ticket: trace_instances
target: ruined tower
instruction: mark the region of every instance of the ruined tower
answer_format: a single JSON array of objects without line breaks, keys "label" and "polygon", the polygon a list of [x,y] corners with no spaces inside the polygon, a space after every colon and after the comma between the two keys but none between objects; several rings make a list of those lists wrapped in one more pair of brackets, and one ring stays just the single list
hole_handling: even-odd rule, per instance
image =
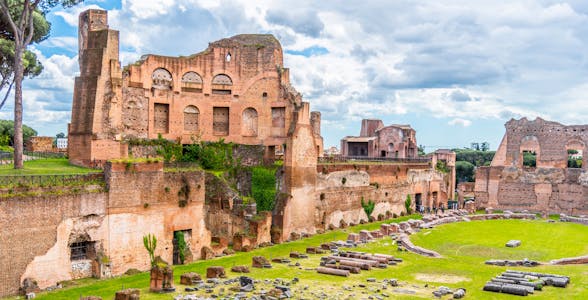
[{"label": "ruined tower", "polygon": [[119,62],[118,50],[119,32],[108,28],[107,15],[106,11],[92,9],[84,12],[79,16],[79,55],[80,75],[75,80],[71,122],[69,126],[68,154],[72,163],[83,165],[91,165],[93,161],[122,157],[126,157],[126,148],[119,142],[120,136],[117,131],[120,121],[120,107],[122,74]]}]

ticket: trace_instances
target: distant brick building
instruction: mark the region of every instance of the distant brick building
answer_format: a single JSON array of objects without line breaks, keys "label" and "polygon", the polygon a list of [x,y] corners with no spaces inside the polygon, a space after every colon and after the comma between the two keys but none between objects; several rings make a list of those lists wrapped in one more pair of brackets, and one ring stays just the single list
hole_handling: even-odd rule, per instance
[{"label": "distant brick building", "polygon": [[[160,136],[187,144],[195,140],[216,141],[222,138],[226,141],[241,144],[266,146],[268,156],[272,156],[275,150],[285,144],[288,131],[302,105],[302,96],[289,84],[289,69],[283,67],[283,52],[280,44],[274,36],[265,34],[250,34],[240,35],[210,43],[208,48],[199,53],[184,57],[172,57],[156,55],[146,55],[134,64],[121,68],[119,61],[119,32],[108,28],[107,11],[89,10],[81,14],[79,20],[79,53],[80,75],[75,82],[71,124],[69,128],[69,157],[73,163],[86,165],[93,161],[100,161],[127,156],[128,148],[124,141],[135,138],[152,139]],[[320,113],[312,112],[311,119],[318,155],[322,155],[322,139],[320,135]]]},{"label": "distant brick building", "polygon": [[[480,207],[489,207],[505,209],[538,211],[552,213],[563,212],[571,214],[588,214],[588,174],[586,170],[586,157],[582,158],[581,154],[586,153],[586,145],[588,145],[588,125],[574,125],[566,126],[556,122],[546,121],[540,118],[529,120],[523,118],[519,120],[512,119],[505,124],[506,132],[498,149],[489,167],[479,167],[476,172],[475,190],[476,204]],[[575,164],[569,164],[573,159]]]},{"label": "distant brick building", "polygon": [[341,140],[341,154],[344,156],[384,157],[391,158],[416,158],[418,155],[418,149],[416,141],[416,131],[408,125],[395,125],[385,126],[381,120],[365,119],[362,122],[361,131],[359,136],[347,136]]}]

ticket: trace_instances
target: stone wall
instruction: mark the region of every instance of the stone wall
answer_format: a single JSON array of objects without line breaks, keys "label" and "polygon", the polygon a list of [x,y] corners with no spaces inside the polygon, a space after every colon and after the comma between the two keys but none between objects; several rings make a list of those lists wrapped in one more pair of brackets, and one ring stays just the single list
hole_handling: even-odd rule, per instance
[{"label": "stone wall", "polygon": [[[123,158],[127,155],[125,140],[140,138],[154,139],[160,136],[169,140],[178,140],[185,145],[196,141],[216,141],[220,139],[238,144],[266,146],[268,150],[286,144],[287,133],[301,105],[302,97],[290,84],[288,68],[284,68],[282,47],[274,36],[266,34],[242,34],[210,43],[208,49],[189,56],[175,57],[149,54],[123,69],[119,64],[119,32],[108,28],[107,11],[93,9],[80,13],[79,32],[80,75],[75,82],[72,110],[72,119],[69,129],[70,158],[73,163],[87,165],[96,160]],[[322,138],[318,129],[314,133],[319,153],[322,153]],[[313,124],[320,128],[320,113],[313,114]]]},{"label": "stone wall", "polygon": [[[93,267],[98,258],[105,256],[112,275],[119,275],[131,268],[145,270],[149,268],[148,256],[143,244],[143,236],[150,233],[157,237],[158,245],[155,252],[168,262],[172,263],[174,231],[187,231],[191,234],[189,246],[192,259],[200,258],[201,248],[211,244],[211,235],[204,222],[205,214],[205,192],[204,173],[199,171],[185,172],[163,172],[162,163],[150,163],[136,164],[119,163],[106,165],[105,171],[108,193],[86,193],[71,195],[10,198],[0,201],[0,225],[3,229],[0,233],[0,263],[5,269],[0,275],[0,296],[17,293],[21,282],[26,278],[34,278],[42,289],[54,285],[61,281],[94,275]],[[70,260],[72,243],[87,242],[91,245],[87,259]]]},{"label": "stone wall", "polygon": [[[511,120],[505,124],[506,133],[490,166],[477,168],[474,190],[477,207],[489,207],[513,210],[527,210],[539,212],[554,213],[562,212],[574,215],[588,213],[588,174],[586,166],[586,156],[582,158],[582,168],[568,168],[568,150],[578,150],[581,155],[586,153],[585,146],[588,142],[588,125],[575,125],[567,126],[554,122],[545,121],[539,118],[531,121],[524,118],[520,120]],[[523,166],[523,151],[532,151],[536,153],[536,167]]]}]

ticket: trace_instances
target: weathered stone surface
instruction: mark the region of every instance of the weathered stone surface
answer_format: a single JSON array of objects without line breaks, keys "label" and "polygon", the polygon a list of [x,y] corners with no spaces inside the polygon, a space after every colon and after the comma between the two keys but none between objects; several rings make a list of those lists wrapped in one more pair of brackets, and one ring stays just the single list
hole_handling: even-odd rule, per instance
[{"label": "weathered stone surface", "polygon": [[506,247],[511,247],[511,248],[520,246],[521,245],[521,241],[519,240],[510,240],[506,243]]},{"label": "weathered stone surface", "polygon": [[212,266],[207,268],[207,273],[206,278],[226,278],[225,270],[224,267],[220,266]]},{"label": "weathered stone surface", "polygon": [[180,276],[180,284],[187,285],[192,285],[202,280],[201,276],[199,274],[192,272],[188,272],[190,273],[185,273]]},{"label": "weathered stone surface", "polygon": [[[510,120],[505,124],[506,133],[493,159],[491,166],[478,168],[476,172],[475,197],[477,207],[491,207],[516,211],[524,209],[531,211],[548,213],[561,212],[577,214],[584,214],[588,213],[588,208],[584,203],[588,196],[586,186],[586,156],[582,160],[582,168],[568,168],[569,150],[578,150],[581,154],[587,150],[584,145],[588,144],[588,125],[574,125],[566,126],[556,122],[546,121],[540,118],[533,120],[522,119],[518,120]],[[536,167],[523,166],[523,151],[531,151],[536,153]]]},{"label": "weathered stone surface", "polygon": [[138,289],[124,289],[126,290],[116,291],[114,300],[139,300],[140,298],[140,290]]},{"label": "weathered stone surface", "polygon": [[249,267],[245,266],[233,266],[231,269],[232,272],[239,273],[250,273],[250,271]]},{"label": "weathered stone surface", "polygon": [[255,256],[253,257],[252,258],[252,267],[259,268],[263,268],[269,265],[270,267],[271,265],[270,263],[265,257],[261,256]]},{"label": "weathered stone surface", "polygon": [[213,250],[207,246],[205,246],[201,248],[201,258],[205,260],[211,259],[215,257]]}]

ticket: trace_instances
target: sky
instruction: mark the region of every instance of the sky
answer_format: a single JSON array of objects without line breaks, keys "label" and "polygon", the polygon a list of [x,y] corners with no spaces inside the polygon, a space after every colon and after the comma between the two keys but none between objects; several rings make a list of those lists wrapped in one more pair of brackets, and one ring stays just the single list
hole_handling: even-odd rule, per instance
[{"label": "sky", "polygon": [[[325,147],[339,146],[341,137],[359,134],[361,118],[381,118],[385,124],[410,124],[417,131],[417,142],[429,152],[439,148],[464,148],[475,142],[489,142],[491,150],[497,148],[504,133],[504,123],[513,118],[542,118],[567,124],[587,124],[588,110],[588,1],[515,0],[371,1],[345,1],[199,0],[95,0],[67,9],[57,7],[47,15],[52,25],[51,35],[47,40],[31,46],[46,69],[38,78],[24,80],[24,123],[36,129],[40,135],[54,136],[60,132],[66,133],[70,118],[74,79],[79,73],[77,50],[77,22],[79,13],[90,8],[108,9],[109,27],[120,31],[121,63],[125,65],[135,62],[142,54],[189,55],[204,50],[210,42],[242,33],[269,33],[276,36],[284,49],[284,66],[290,68],[291,83],[311,105],[311,109],[322,112],[322,133]],[[13,119],[13,106],[9,103],[0,112],[0,119]]]}]

